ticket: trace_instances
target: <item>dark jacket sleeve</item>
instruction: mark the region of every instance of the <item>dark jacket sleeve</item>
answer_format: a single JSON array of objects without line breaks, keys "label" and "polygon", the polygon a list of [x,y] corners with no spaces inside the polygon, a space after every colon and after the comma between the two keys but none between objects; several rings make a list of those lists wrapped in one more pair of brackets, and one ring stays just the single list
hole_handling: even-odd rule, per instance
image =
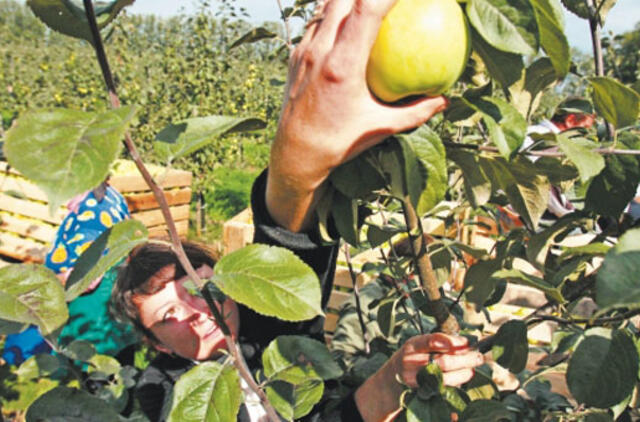
[{"label": "dark jacket sleeve", "polygon": [[[316,230],[311,230],[307,232],[295,233],[281,227],[272,219],[267,210],[265,197],[266,187],[267,171],[264,171],[257,179],[253,187],[251,201],[255,231],[254,238],[254,243],[259,243],[287,248],[296,254],[314,270],[319,279],[322,292],[322,306],[324,310],[331,294],[338,252],[338,243],[328,244],[322,240]],[[270,340],[281,334],[296,334],[310,336],[324,342],[324,335],[323,330],[324,318],[318,317],[310,321],[299,323],[287,323],[274,318],[265,317],[258,314],[245,307],[241,307],[241,333],[254,340],[264,348]],[[327,420],[338,421],[358,422],[363,421],[356,407],[353,392],[340,402],[339,411],[330,416],[323,413],[323,404],[318,405],[304,420],[314,422]],[[245,329],[247,321],[251,321],[252,326]],[[259,358],[260,353],[254,357]]]},{"label": "dark jacket sleeve", "polygon": [[[279,226],[273,221],[266,208],[265,196],[267,172],[265,170],[254,183],[251,199],[255,231],[254,243],[259,243],[287,248],[296,254],[314,270],[318,276],[322,293],[322,306],[325,307],[330,296],[335,269],[338,249],[338,244],[325,244],[316,232],[294,233]],[[240,305],[240,318],[241,324],[240,341],[252,345],[256,350],[257,355],[261,355],[261,350],[268,345],[270,341],[279,335],[307,335],[324,342],[323,333],[324,318],[318,317],[308,321],[298,322],[287,322],[258,314],[250,309]],[[247,360],[251,360],[251,356],[246,356]]]}]

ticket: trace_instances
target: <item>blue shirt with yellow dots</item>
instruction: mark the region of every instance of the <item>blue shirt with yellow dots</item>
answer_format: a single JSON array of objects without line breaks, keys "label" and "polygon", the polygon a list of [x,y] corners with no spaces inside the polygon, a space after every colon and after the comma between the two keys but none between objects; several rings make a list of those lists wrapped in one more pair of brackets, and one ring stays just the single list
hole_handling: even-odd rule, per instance
[{"label": "blue shirt with yellow dots", "polygon": [[[59,227],[52,247],[45,259],[45,265],[57,273],[63,273],[71,269],[79,257],[101,233],[121,221],[130,217],[125,198],[112,187],[107,187],[103,200],[98,202],[92,190],[83,198],[75,209],[70,211]],[[96,347],[96,351],[101,354],[115,355],[127,345],[134,343],[137,339],[131,327],[117,322],[111,316],[108,309],[108,303],[117,272],[117,265],[105,272],[101,280],[92,283],[92,290],[78,297],[68,304],[69,312],[69,320],[62,330],[58,340],[62,347],[75,340],[85,340],[90,342]],[[51,351],[39,334],[37,328],[32,326],[21,333],[8,336],[3,353],[3,359],[12,364],[18,364],[35,354]]]}]

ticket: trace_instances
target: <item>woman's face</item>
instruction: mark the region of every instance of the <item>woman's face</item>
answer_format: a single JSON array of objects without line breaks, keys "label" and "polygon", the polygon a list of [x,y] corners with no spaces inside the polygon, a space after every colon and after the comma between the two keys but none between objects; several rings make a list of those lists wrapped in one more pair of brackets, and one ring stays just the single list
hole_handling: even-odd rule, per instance
[{"label": "woman's face", "polygon": [[[146,296],[137,296],[134,300],[138,307],[142,324],[151,331],[159,342],[155,347],[162,352],[176,354],[187,359],[206,360],[216,356],[221,349],[226,349],[227,345],[222,332],[216,323],[208,306],[203,298],[190,294],[184,284],[190,278],[186,276],[175,280],[175,265],[171,264],[158,271],[152,278],[160,278],[168,281],[164,283],[162,289],[153,294]],[[238,309],[235,303],[228,298],[219,309],[231,331],[233,338],[237,336],[239,325]],[[210,278],[213,274],[212,268],[208,266],[202,266],[196,271],[202,279]]]}]

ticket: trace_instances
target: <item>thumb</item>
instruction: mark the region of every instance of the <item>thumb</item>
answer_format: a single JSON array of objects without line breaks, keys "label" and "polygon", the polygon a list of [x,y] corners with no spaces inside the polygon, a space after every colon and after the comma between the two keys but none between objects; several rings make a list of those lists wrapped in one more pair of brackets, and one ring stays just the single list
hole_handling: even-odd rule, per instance
[{"label": "thumb", "polygon": [[425,97],[400,106],[384,105],[378,122],[387,122],[386,126],[390,127],[394,133],[405,131],[420,126],[436,114],[445,110],[449,103],[448,99],[442,95],[437,97]]}]

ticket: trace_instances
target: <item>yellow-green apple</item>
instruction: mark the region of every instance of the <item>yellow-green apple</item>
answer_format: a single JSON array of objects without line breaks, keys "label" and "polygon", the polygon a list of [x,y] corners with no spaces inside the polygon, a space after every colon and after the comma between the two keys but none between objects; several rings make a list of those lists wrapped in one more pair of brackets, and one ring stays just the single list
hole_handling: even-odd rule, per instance
[{"label": "yellow-green apple", "polygon": [[420,95],[435,96],[444,92],[456,82],[465,68],[470,49],[470,35],[465,16],[456,0],[398,0],[383,20],[376,40],[371,51],[367,67],[367,80],[370,90],[382,101],[393,102],[410,95]]}]

